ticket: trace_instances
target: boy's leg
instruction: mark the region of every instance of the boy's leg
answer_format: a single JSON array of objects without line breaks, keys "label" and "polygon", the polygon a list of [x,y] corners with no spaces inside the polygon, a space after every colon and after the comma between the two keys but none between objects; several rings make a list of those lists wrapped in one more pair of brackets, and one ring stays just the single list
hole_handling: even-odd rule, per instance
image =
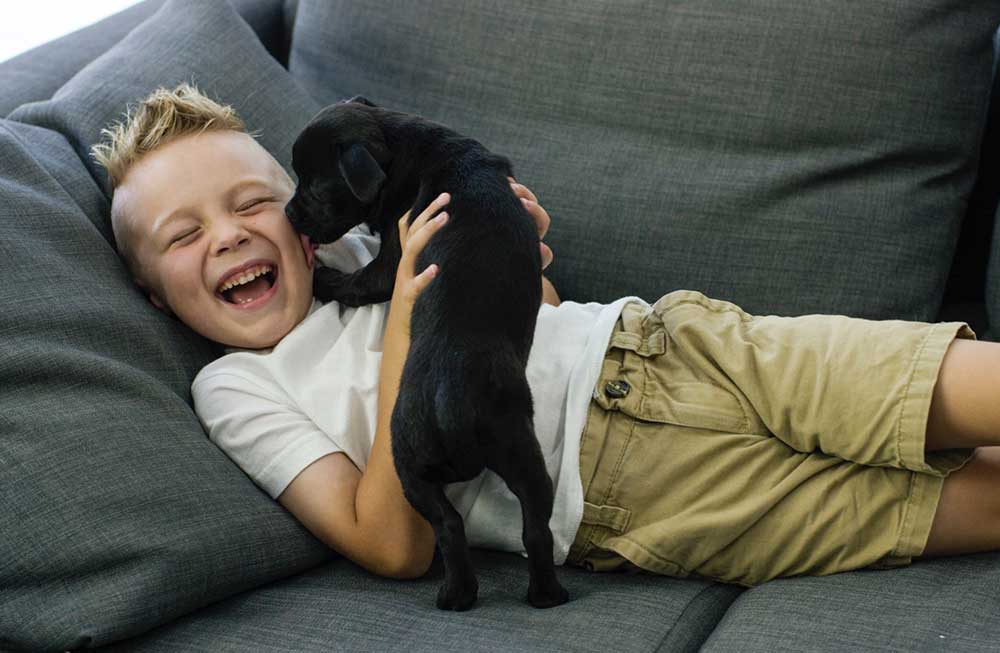
[{"label": "boy's leg", "polygon": [[945,478],[929,536],[922,557],[979,552],[1000,549],[1000,445],[1000,428],[1000,343],[958,339],[951,343],[942,361],[932,396],[925,439],[925,451],[978,447],[974,457],[963,466]]},{"label": "boy's leg", "polygon": [[971,448],[985,446],[1000,446],[1000,343],[960,339],[956,339],[950,345],[942,361],[930,406],[925,441],[925,451],[955,448]]},{"label": "boy's leg", "polygon": [[958,554],[1000,550],[1000,447],[981,447],[976,449],[974,457],[961,468],[951,473],[944,479],[940,497],[926,545],[920,557]]}]

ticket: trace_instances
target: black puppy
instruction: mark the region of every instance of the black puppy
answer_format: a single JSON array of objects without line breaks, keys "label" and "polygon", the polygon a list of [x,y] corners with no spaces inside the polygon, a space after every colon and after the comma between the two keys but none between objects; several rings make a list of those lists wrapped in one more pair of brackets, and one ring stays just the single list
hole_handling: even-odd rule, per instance
[{"label": "black puppy", "polygon": [[293,166],[300,181],[286,211],[294,228],[318,243],[332,242],[363,221],[382,236],[380,252],[368,266],[350,275],[321,266],[316,271],[314,294],[323,301],[334,300],[353,306],[390,300],[401,252],[397,220],[408,208],[413,221],[441,192],[450,192],[449,222],[433,236],[417,258],[417,271],[437,262],[440,272],[417,298],[412,311],[410,347],[391,421],[391,451],[406,498],[433,527],[446,571],[436,602],[441,609],[466,610],[476,601],[478,585],[471,563],[462,518],[446,497],[443,485],[473,479],[487,468],[498,474],[520,501],[523,517],[523,542],[529,557],[530,579],[527,600],[537,608],[563,604],[569,597],[555,576],[550,526],[554,491],[533,428],[533,402],[525,372],[541,298],[541,263],[535,223],[510,188],[511,164],[473,140],[418,116],[385,110],[359,97],[323,109],[305,128],[293,146]]}]

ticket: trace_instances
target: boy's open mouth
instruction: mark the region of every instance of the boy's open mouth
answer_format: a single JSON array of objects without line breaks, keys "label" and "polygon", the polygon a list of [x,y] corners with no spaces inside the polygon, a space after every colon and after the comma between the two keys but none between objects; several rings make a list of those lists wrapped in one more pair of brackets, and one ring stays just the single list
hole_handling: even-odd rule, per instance
[{"label": "boy's open mouth", "polygon": [[278,272],[277,266],[270,264],[261,264],[240,273],[223,282],[217,290],[216,295],[221,299],[231,304],[242,306],[250,304],[264,297],[270,295],[277,282]]}]

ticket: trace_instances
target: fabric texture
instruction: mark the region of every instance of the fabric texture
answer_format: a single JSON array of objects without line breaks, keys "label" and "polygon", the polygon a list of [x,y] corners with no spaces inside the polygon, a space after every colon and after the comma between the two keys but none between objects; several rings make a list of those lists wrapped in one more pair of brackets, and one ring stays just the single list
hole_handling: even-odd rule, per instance
[{"label": "fabric texture", "polygon": [[833,315],[752,316],[733,304],[692,291],[674,291],[650,306],[627,305],[612,337],[581,445],[581,471],[586,501],[583,522],[571,552],[570,560],[604,572],[630,565],[675,577],[697,576],[751,587],[780,577],[830,574],[868,567],[888,568],[909,564],[924,548],[945,477],[972,457],[972,448],[924,453],[925,430],[933,389],[944,354],[955,337],[976,338],[965,322],[928,323],[893,320],[874,321]]},{"label": "fabric texture", "polygon": [[[5,116],[22,104],[48,99],[83,67],[115,45],[133,29],[161,8],[166,0],[144,0],[93,24],[0,63],[0,87],[5,91],[0,97],[0,116]],[[288,33],[283,27],[284,9],[280,0],[229,0],[235,9],[253,30],[271,55],[280,62],[287,63]]]},{"label": "fabric texture", "polygon": [[308,92],[325,104],[360,93],[381,106],[422,114],[450,126],[513,160],[516,176],[534,190],[554,219],[547,240],[558,254],[548,272],[565,299],[602,302],[633,293],[650,301],[675,288],[695,289],[756,311],[782,314],[835,313],[875,319],[936,319],[975,169],[991,81],[992,37],[1000,16],[1000,5],[989,0],[958,4],[924,1],[847,8],[820,1],[740,4],[728,3],[568,1],[498,4],[481,0],[445,0],[414,4],[303,0],[298,10],[288,67]]},{"label": "fabric texture", "polygon": [[809,577],[782,579],[742,592],[699,650],[708,653],[729,653],[735,651],[751,651],[839,653],[845,651],[875,653],[936,650],[987,653],[995,651],[1000,640],[1000,620],[996,619],[997,589],[1000,585],[1000,552],[932,558],[889,573],[865,570],[818,578]]},{"label": "fabric texture", "polygon": [[208,440],[191,407],[190,382],[201,367],[222,352],[153,307],[132,284],[113,248],[104,175],[86,153],[104,126],[155,87],[193,80],[212,96],[235,107],[268,150],[287,165],[291,141],[316,107],[260,44],[253,32],[225,2],[171,2],[69,81],[52,100],[22,107],[14,113],[20,121],[0,120],[0,222],[3,226],[0,334],[0,612],[0,649],[59,650],[105,644],[143,631],[232,594],[306,569],[330,558],[333,554],[260,490]]},{"label": "fabric texture", "polygon": [[455,653],[510,651],[548,653],[555,651],[665,651],[681,653],[695,653],[741,589],[735,586],[698,581],[679,582],[651,575],[595,574],[572,568],[561,568],[559,577],[573,597],[571,602],[556,609],[536,610],[524,602],[528,579],[527,561],[511,554],[473,550],[472,559],[481,585],[476,609],[458,615],[437,610],[432,603],[443,578],[443,567],[437,560],[425,578],[404,582],[375,577],[343,559],[226,600],[199,612],[194,618],[179,619],[147,634],[105,649],[109,652],[137,653],[191,651],[210,653],[243,653],[247,651],[287,651],[320,653],[329,650]]}]

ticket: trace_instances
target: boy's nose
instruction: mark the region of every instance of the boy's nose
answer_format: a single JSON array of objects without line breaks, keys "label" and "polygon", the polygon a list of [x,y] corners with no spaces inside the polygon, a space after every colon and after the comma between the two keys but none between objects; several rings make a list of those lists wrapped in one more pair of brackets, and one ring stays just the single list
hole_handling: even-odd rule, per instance
[{"label": "boy's nose", "polygon": [[233,225],[220,229],[216,237],[216,242],[215,251],[220,252],[229,249],[233,249],[248,242],[251,238],[250,234],[246,229],[239,225]]}]

